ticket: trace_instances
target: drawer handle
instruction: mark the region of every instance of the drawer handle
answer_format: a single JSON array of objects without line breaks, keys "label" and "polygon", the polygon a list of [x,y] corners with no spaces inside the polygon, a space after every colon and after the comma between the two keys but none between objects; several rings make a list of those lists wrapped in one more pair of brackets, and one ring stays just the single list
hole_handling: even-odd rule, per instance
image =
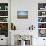
[{"label": "drawer handle", "polygon": [[3,40],[2,38],[1,40]]},{"label": "drawer handle", "polygon": [[43,40],[45,40],[44,38]]}]

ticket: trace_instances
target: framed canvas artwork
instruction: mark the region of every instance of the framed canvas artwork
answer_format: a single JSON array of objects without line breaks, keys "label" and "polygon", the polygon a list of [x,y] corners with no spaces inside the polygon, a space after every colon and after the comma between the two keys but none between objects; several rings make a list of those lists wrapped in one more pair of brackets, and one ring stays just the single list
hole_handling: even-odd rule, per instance
[{"label": "framed canvas artwork", "polygon": [[27,19],[28,17],[28,11],[17,11],[17,18],[20,19]]}]

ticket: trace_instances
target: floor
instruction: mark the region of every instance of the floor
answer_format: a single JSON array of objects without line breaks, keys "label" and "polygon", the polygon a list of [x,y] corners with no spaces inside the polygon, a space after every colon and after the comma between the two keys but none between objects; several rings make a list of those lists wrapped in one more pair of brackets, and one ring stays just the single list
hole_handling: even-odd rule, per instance
[{"label": "floor", "polygon": [[7,45],[0,45],[1,46],[9,46]]}]

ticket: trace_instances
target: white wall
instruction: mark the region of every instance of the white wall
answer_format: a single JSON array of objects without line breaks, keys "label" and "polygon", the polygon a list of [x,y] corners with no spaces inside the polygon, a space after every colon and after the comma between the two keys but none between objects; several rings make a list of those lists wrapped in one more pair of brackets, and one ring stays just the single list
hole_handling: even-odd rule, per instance
[{"label": "white wall", "polygon": [[[38,26],[37,23],[38,23],[37,19],[38,11],[37,12],[38,8],[38,3],[42,2],[45,3],[46,1],[46,0],[18,0],[20,1],[16,0],[11,0],[11,22],[15,24],[13,25],[16,25],[16,29],[19,30],[28,30],[29,28],[30,25],[31,27],[32,23],[35,27],[36,30]],[[23,10],[27,10],[28,12],[28,19],[17,19],[17,11],[22,11]]]},{"label": "white wall", "polygon": [[[29,26],[33,24],[35,27],[35,29],[36,30],[32,31],[36,33],[33,33],[34,38],[33,39],[33,46],[41,46],[41,44],[43,44],[43,38],[38,38],[38,29],[37,31],[38,23],[38,17],[37,19],[38,15],[38,3],[46,3],[46,0],[11,0],[11,22],[15,24],[13,25],[16,25],[16,30],[17,28],[16,32],[18,30],[23,30],[23,32],[26,30],[28,30]],[[17,19],[17,12],[18,10],[22,11],[23,10],[27,10],[28,12],[28,19]],[[18,32],[19,32],[20,31],[18,31]],[[36,38],[36,36],[37,36],[37,37]],[[41,41],[41,39],[42,39],[42,40]],[[39,43],[39,44],[38,45],[38,43]],[[43,46],[44,45],[42,45],[42,46]]]},{"label": "white wall", "polygon": [[[29,0],[18,0],[20,1],[16,0],[12,0],[11,3],[11,17],[12,15],[11,19],[12,21],[10,22],[12,22],[16,25],[16,29],[19,30],[28,30],[29,29],[29,25],[30,26],[33,24],[36,26],[34,23],[38,23],[36,22],[37,20],[37,12],[36,14],[37,10],[37,2],[36,2]],[[23,10],[27,10],[28,12],[28,19],[17,19],[17,11],[22,11]],[[34,4],[34,5],[33,6],[33,4]],[[36,19],[35,20],[35,18],[36,18]]]}]

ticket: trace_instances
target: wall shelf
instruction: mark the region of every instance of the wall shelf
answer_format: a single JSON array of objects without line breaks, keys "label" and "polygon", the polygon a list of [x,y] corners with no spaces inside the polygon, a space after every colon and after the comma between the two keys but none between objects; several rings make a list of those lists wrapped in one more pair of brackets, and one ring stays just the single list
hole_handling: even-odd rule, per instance
[{"label": "wall shelf", "polygon": [[9,11],[7,10],[0,10],[1,11]]},{"label": "wall shelf", "polygon": [[46,11],[46,9],[44,10],[37,10],[40,11]]},{"label": "wall shelf", "polygon": [[46,23],[46,22],[37,22],[40,23]]},{"label": "wall shelf", "polygon": [[46,15],[42,16],[37,16],[40,17],[46,17]]},{"label": "wall shelf", "polygon": [[1,23],[9,23],[7,22],[0,22]]},{"label": "wall shelf", "polygon": [[9,17],[7,16],[0,16],[1,17]]},{"label": "wall shelf", "polygon": [[37,28],[40,29],[46,29],[46,28]]}]

